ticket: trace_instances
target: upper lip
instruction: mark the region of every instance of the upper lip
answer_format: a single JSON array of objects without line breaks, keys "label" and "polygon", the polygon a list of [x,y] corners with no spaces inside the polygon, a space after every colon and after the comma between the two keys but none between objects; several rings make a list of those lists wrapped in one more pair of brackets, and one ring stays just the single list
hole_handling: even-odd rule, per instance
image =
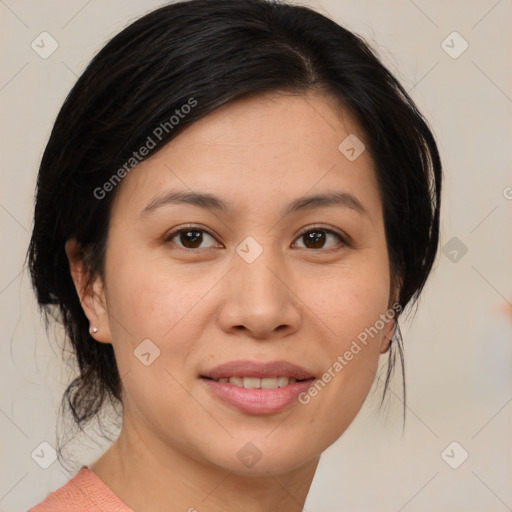
[{"label": "upper lip", "polygon": [[294,378],[298,380],[306,380],[314,377],[309,371],[302,367],[284,360],[262,362],[247,360],[237,360],[224,363],[209,370],[201,374],[201,376],[213,379],[227,378],[236,376],[241,377],[253,377],[257,378],[274,377],[285,377]]}]

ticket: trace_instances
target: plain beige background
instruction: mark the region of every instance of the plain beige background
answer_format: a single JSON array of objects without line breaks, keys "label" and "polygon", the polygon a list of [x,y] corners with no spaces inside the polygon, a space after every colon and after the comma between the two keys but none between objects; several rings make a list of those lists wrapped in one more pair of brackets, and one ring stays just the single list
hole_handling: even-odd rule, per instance
[{"label": "plain beige background", "polygon": [[[380,412],[376,408],[382,389],[378,384],[350,429],[324,454],[305,507],[308,512],[350,512],[503,511],[512,509],[512,316],[505,315],[504,306],[512,301],[512,173],[511,169],[512,69],[510,65],[512,0],[389,0],[321,0],[305,2],[368,39],[411,93],[436,132],[445,168],[441,247],[436,265],[413,321],[402,325],[405,345],[408,409],[404,435],[401,427],[400,378],[395,377],[387,408]],[[2,242],[0,273],[1,365],[0,429],[2,442],[0,482],[0,511],[23,512],[68,480],[70,474],[51,458],[51,446],[55,446],[56,411],[70,371],[61,361],[59,328],[45,333],[23,264],[31,229],[34,190],[38,164],[59,108],[80,73],[97,50],[126,24],[163,2],[144,0],[70,0],[66,1],[0,0],[0,26],[1,54],[0,81],[1,128],[0,219]],[[93,437],[85,444],[79,439],[71,449],[79,463],[90,463],[107,446]],[[44,60],[30,45],[44,31],[57,41],[58,49]]]}]

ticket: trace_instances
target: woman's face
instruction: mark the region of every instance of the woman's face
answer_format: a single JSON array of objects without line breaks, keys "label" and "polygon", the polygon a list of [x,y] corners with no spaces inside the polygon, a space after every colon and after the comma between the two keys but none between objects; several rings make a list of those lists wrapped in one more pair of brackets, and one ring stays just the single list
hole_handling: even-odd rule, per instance
[{"label": "woman's face", "polygon": [[[381,320],[391,304],[389,267],[380,197],[372,160],[348,135],[365,138],[348,112],[341,117],[329,97],[313,94],[298,96],[272,94],[231,102],[189,127],[157,154],[137,166],[122,181],[112,209],[103,283],[96,282],[108,308],[86,306],[91,325],[99,327],[96,340],[112,343],[122,381],[124,428],[136,433],[151,450],[165,458],[174,452],[236,472],[288,471],[314,459],[343,433],[361,408],[374,379],[380,352],[385,352],[394,324]],[[317,379],[316,392],[308,391]]]}]

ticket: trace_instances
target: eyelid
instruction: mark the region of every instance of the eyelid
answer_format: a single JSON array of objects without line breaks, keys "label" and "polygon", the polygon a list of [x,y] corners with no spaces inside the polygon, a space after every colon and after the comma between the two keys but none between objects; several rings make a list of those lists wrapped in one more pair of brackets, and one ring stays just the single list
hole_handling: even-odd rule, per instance
[{"label": "eyelid", "polygon": [[300,231],[297,237],[302,236],[302,235],[311,231],[319,230],[324,231],[328,233],[330,233],[340,237],[342,239],[349,238],[341,232],[336,231],[334,228],[327,227],[319,225],[312,225],[314,226],[309,226],[305,228]]}]

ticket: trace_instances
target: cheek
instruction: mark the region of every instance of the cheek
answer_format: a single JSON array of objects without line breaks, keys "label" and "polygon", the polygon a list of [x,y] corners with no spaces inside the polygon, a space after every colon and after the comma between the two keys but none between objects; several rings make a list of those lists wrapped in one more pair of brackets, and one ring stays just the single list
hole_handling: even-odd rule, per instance
[{"label": "cheek", "polygon": [[135,340],[147,338],[154,339],[156,343],[173,338],[173,332],[178,332],[191,327],[190,319],[194,319],[193,326],[198,324],[196,307],[216,281],[206,272],[195,272],[189,275],[180,266],[160,259],[153,261],[142,253],[132,252],[130,258],[120,257],[112,265],[108,284],[111,300],[109,304],[113,327],[119,336],[112,336],[118,339],[129,337]]},{"label": "cheek", "polygon": [[372,257],[368,252],[368,259],[360,258],[357,265],[349,265],[334,272],[331,279],[318,281],[318,286],[311,288],[314,292],[309,294],[309,304],[315,315],[323,321],[316,324],[325,326],[321,349],[327,356],[324,360],[324,373],[320,376],[317,395],[311,397],[311,403],[316,402],[321,423],[324,419],[324,413],[336,419],[331,425],[334,436],[339,435],[355,416],[363,403],[375,378],[385,326],[381,316],[388,310],[389,292],[389,276],[387,262],[381,255]]},{"label": "cheek", "polygon": [[108,270],[109,308],[109,320],[116,360],[120,375],[124,377],[125,397],[138,410],[137,404],[144,409],[158,410],[162,403],[167,403],[172,408],[181,410],[189,404],[188,396],[183,396],[183,389],[179,384],[188,385],[189,375],[184,376],[184,370],[190,367],[190,358],[193,354],[195,345],[211,316],[204,308],[207,302],[203,300],[219,278],[206,272],[189,275],[177,266],[172,267],[165,261],[154,261],[150,264],[142,256],[138,257],[136,251],[132,251],[130,257],[122,256],[115,260]]},{"label": "cheek", "polygon": [[[380,253],[373,255],[369,253],[365,255],[355,255],[342,266],[330,270],[330,276],[318,276],[314,279],[310,277],[301,295],[307,298],[307,303],[324,325],[327,337],[330,341],[330,352],[337,352],[350,347],[350,342],[367,329],[376,324],[382,314],[387,310],[390,291],[390,283],[387,262]],[[382,330],[382,322],[378,322],[377,327]]]},{"label": "cheek", "polygon": [[126,410],[170,432],[173,428],[198,413],[194,409],[195,404],[185,390],[189,383],[183,375],[183,370],[189,364],[188,360],[202,327],[200,313],[201,299],[213,285],[207,276],[192,281],[176,268],[172,269],[162,261],[148,263],[148,259],[132,251],[129,258],[123,256],[111,262],[108,285],[109,293],[109,311],[112,341],[123,387],[123,402]]}]

